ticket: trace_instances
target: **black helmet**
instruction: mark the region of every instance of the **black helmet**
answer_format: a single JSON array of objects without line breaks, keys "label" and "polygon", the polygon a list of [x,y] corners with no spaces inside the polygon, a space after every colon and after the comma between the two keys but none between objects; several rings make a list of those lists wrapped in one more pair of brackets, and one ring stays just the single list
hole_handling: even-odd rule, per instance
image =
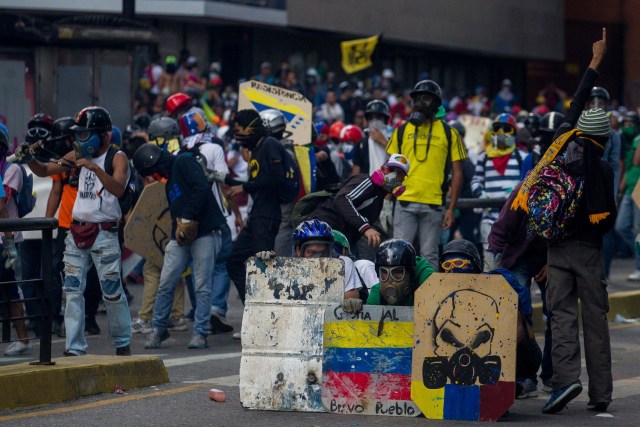
[{"label": "black helmet", "polygon": [[98,106],[92,106],[82,109],[76,116],[76,124],[71,129],[75,132],[86,130],[95,130],[99,132],[106,132],[112,130],[112,123],[111,118],[107,110]]},{"label": "black helmet", "polygon": [[439,85],[435,81],[431,80],[422,80],[415,85],[412,92],[410,92],[410,95],[413,99],[416,95],[424,93],[430,94],[437,98],[437,102],[438,106],[442,104],[442,91]]},{"label": "black helmet", "polygon": [[151,117],[148,114],[144,113],[145,114],[140,114],[133,117],[133,123],[137,125],[143,130],[147,130],[149,126],[151,121]]},{"label": "black helmet", "polygon": [[565,119],[565,115],[561,113],[557,112],[549,112],[544,115],[540,120],[539,131],[544,132],[555,133],[559,126]]},{"label": "black helmet", "polygon": [[376,99],[367,103],[365,110],[365,118],[369,119],[369,115],[373,114],[377,114],[382,115],[386,117],[387,121],[390,119],[390,110],[388,104],[382,100]]},{"label": "black helmet", "polygon": [[58,139],[73,136],[73,132],[70,128],[76,124],[74,119],[69,116],[56,119],[53,123],[52,128],[52,139]]},{"label": "black helmet", "polygon": [[28,123],[28,129],[35,128],[43,128],[49,131],[53,130],[52,129],[53,121],[52,117],[46,114],[42,113],[37,113],[32,117]]},{"label": "black helmet", "polygon": [[145,143],[138,148],[135,152],[132,159],[135,168],[141,176],[148,176],[152,174],[151,168],[157,163],[162,153],[162,148],[155,144]]},{"label": "black helmet", "polygon": [[534,113],[529,113],[526,117],[524,121],[524,123],[525,127],[534,132],[538,130],[540,126],[540,116]]},{"label": "black helmet", "polygon": [[444,261],[447,255],[458,254],[470,259],[473,265],[478,272],[482,272],[482,264],[478,248],[470,241],[463,239],[458,239],[450,242],[444,246],[440,260],[440,265]]},{"label": "black helmet", "polygon": [[148,130],[149,140],[151,141],[155,140],[159,138],[164,138],[165,141],[180,137],[180,129],[177,121],[172,118],[168,117],[161,117],[153,120],[149,125]]},{"label": "black helmet", "polygon": [[597,86],[596,86],[591,89],[591,91],[589,97],[590,99],[595,97],[599,97],[605,99],[607,102],[610,101],[610,97],[609,93],[605,88]]},{"label": "black helmet", "polygon": [[466,129],[464,125],[458,120],[448,122],[449,126],[453,128],[457,131],[461,138],[464,138],[466,133]]},{"label": "black helmet", "polygon": [[409,242],[399,239],[390,239],[381,244],[376,253],[375,261],[376,271],[381,266],[396,266],[415,267],[416,263],[416,253],[414,248]]}]

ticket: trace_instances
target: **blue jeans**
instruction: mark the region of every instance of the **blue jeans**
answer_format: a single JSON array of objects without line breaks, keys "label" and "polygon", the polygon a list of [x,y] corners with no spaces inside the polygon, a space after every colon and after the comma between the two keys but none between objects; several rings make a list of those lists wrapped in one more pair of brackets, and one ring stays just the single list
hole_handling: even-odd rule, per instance
[{"label": "blue jeans", "polygon": [[85,311],[84,291],[86,287],[87,273],[93,263],[96,267],[105,305],[107,312],[109,333],[116,348],[124,347],[130,344],[132,334],[129,307],[121,284],[121,254],[117,231],[110,231],[100,230],[94,243],[90,249],[79,249],[76,245],[70,232],[66,238],[64,256],[65,276],[63,289],[66,295],[65,323],[66,333],[66,350],[78,354],[85,354],[88,346],[84,335]]},{"label": "blue jeans", "polygon": [[635,204],[631,196],[626,194],[625,194],[622,199],[618,208],[618,214],[615,225],[615,229],[618,234],[631,251],[635,254],[635,259],[636,269],[640,271],[640,256],[635,248],[635,240],[636,236],[640,231],[640,210]]},{"label": "blue jeans", "polygon": [[225,223],[221,228],[221,245],[219,253],[217,255],[212,278],[212,294],[211,313],[215,313],[225,317],[228,307],[227,303],[230,287],[230,277],[228,273],[226,263],[228,258],[231,253],[233,245],[231,230]]},{"label": "blue jeans", "polygon": [[189,246],[180,247],[175,240],[171,240],[166,246],[163,266],[154,307],[152,324],[154,328],[161,332],[168,329],[168,324],[176,286],[181,275],[192,260],[192,273],[197,299],[194,323],[194,335],[208,336],[211,300],[211,278],[217,254],[220,249],[221,240],[220,233],[216,231],[198,238]]}]

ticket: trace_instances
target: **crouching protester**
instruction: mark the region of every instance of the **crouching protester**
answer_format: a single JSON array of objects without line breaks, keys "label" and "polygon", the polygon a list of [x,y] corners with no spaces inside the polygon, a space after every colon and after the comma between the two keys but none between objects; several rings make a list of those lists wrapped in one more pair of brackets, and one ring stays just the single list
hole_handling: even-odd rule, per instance
[{"label": "crouching protester", "polygon": [[[334,235],[330,226],[325,222],[314,219],[301,222],[293,232],[293,246],[292,251],[294,257],[303,258],[332,258],[336,257],[336,252],[334,248]],[[347,256],[341,255],[337,255],[343,261],[345,269],[344,294],[343,308],[345,303],[356,306],[362,307],[362,300],[359,299],[360,291],[362,287],[357,277],[357,273],[352,259]],[[273,251],[261,251],[256,254],[256,257],[265,260],[273,259],[277,254]]]},{"label": "crouching protester", "polygon": [[65,356],[85,355],[88,347],[85,335],[85,302],[83,294],[86,287],[87,272],[93,263],[96,267],[108,317],[109,332],[116,348],[116,355],[130,355],[131,319],[127,300],[121,283],[120,246],[118,235],[119,223],[123,215],[118,199],[124,195],[130,175],[129,164],[125,153],[119,151],[113,155],[112,168],[114,174],[110,175],[105,171],[105,162],[110,145],[112,125],[109,113],[103,107],[91,106],[80,111],[75,118],[75,125],[70,128],[75,136],[74,149],[55,162],[42,163],[33,156],[38,156],[38,150],[33,147],[24,147],[15,155],[30,166],[31,170],[38,176],[47,176],[64,173],[75,167],[79,168],[78,192],[73,208],[70,232],[66,239],[63,259],[65,276],[63,289],[66,295],[65,322],[66,333]]},{"label": "crouching protester", "polygon": [[[516,360],[516,398],[520,399],[537,396],[537,384],[535,378],[542,361],[542,352],[535,339],[532,327],[532,308],[529,289],[519,283],[516,277],[508,270],[504,268],[498,268],[484,273],[489,274],[502,275],[518,295],[518,314]],[[461,273],[478,274],[482,273],[482,263],[478,248],[468,240],[460,239],[449,242],[443,249],[440,259],[440,271],[446,273]]]},{"label": "crouching protester", "polygon": [[[383,305],[414,306],[414,294],[416,290],[434,271],[429,262],[424,258],[417,256],[415,250],[411,244],[403,240],[397,239],[391,239],[382,243],[376,252],[375,267],[380,282],[371,288],[365,304],[370,305]],[[358,312],[362,307],[354,307],[358,310],[343,310],[347,312]]]},{"label": "crouching protester", "polygon": [[169,337],[169,319],[175,290],[180,277],[192,260],[194,283],[196,291],[196,306],[193,336],[187,347],[191,349],[208,348],[207,340],[211,301],[211,280],[216,256],[220,249],[221,241],[220,228],[225,220],[217,204],[211,195],[211,187],[202,168],[191,152],[175,156],[164,151],[157,145],[145,144],[136,151],[133,157],[134,166],[141,176],[154,176],[157,180],[166,179],[166,193],[172,220],[171,239],[166,248],[153,314],[153,330],[146,338],[145,349],[159,348],[161,343]]}]

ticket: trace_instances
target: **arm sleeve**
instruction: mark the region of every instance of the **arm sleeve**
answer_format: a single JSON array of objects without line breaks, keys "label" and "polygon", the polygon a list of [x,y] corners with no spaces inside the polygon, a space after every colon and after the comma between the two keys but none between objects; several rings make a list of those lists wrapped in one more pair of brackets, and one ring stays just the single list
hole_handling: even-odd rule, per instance
[{"label": "arm sleeve", "polygon": [[416,259],[416,265],[415,276],[418,282],[416,287],[419,287],[425,281],[434,273],[434,269],[430,262],[424,258],[417,256]]},{"label": "arm sleeve", "polygon": [[210,187],[201,167],[193,157],[185,155],[180,155],[176,160],[176,170],[172,173],[178,173],[183,177],[188,189],[190,196],[187,201],[182,214],[182,218],[196,220],[200,211],[204,208],[209,197],[212,197]]},{"label": "arm sleeve", "polygon": [[566,113],[564,122],[561,125],[554,136],[554,140],[560,135],[571,129],[575,126],[588,99],[591,90],[599,74],[595,69],[587,68],[578,87],[571,100],[570,107]]},{"label": "arm sleeve", "polygon": [[511,193],[508,199],[501,209],[499,216],[492,226],[488,239],[489,251],[495,254],[502,253],[508,241],[508,237],[510,232],[512,233],[520,227],[521,220],[526,219],[522,216],[527,214],[521,210],[513,211],[510,208],[514,199],[517,195],[521,186],[521,182]]},{"label": "arm sleeve", "polygon": [[344,292],[347,292],[351,290],[356,290],[362,288],[362,285],[357,277],[357,275],[353,261],[350,258],[341,256],[340,258],[344,261],[345,271]]},{"label": "arm sleeve", "polygon": [[398,128],[396,128],[393,132],[389,141],[387,145],[386,150],[387,154],[392,154],[397,153],[401,154],[398,149],[399,146],[398,141]]},{"label": "arm sleeve", "polygon": [[369,219],[360,214],[356,207],[360,205],[363,201],[375,196],[375,186],[366,174],[360,174],[349,179],[345,185],[336,195],[333,201],[334,207],[340,216],[345,222],[354,227],[362,234],[371,227]]},{"label": "arm sleeve", "polygon": [[451,161],[453,162],[457,161],[461,161],[467,158],[467,151],[458,133],[455,129],[451,129],[451,135],[452,139],[451,148]]}]

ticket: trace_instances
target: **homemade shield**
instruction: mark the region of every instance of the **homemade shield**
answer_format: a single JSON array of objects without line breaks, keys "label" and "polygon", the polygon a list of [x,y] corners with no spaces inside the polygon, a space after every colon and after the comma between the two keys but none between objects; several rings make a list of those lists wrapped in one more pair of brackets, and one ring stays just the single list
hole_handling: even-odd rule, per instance
[{"label": "homemade shield", "polygon": [[403,416],[418,416],[421,412],[411,400],[411,361],[413,342],[413,307],[364,306],[362,311],[356,314],[345,313],[338,307],[327,309],[325,316],[324,337],[324,357],[322,391],[322,400],[326,411],[334,413]]},{"label": "homemade shield", "polygon": [[279,257],[265,262],[257,258],[250,258],[247,262],[247,289],[242,329],[242,356],[240,370],[240,397],[243,407],[251,409],[322,412],[321,387],[323,364],[323,328],[326,308],[338,305],[343,298],[344,288],[344,265],[342,260],[328,258],[312,259]]},{"label": "homemade shield", "polygon": [[427,418],[435,419],[496,421],[509,409],[515,398],[515,371],[518,298],[516,293],[502,276],[482,274],[449,274],[435,273],[416,290],[414,318],[414,347],[412,363],[411,397]]}]

